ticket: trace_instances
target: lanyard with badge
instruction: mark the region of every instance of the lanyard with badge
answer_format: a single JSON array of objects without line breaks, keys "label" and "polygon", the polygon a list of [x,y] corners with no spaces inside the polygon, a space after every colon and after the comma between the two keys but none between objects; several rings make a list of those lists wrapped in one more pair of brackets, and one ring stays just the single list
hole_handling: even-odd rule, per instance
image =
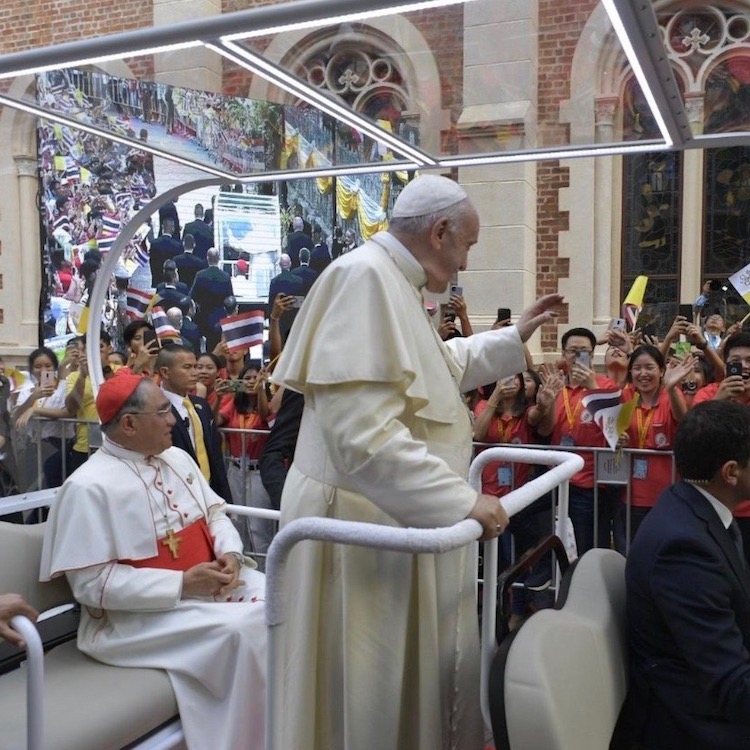
[{"label": "lanyard with badge", "polygon": [[[644,423],[642,406],[636,409],[636,416],[638,436],[638,448],[642,450],[645,449],[648,434],[655,415],[656,410],[655,406],[650,409]],[[633,478],[638,479],[646,479],[648,474],[648,458],[642,457],[633,459]]]},{"label": "lanyard with badge", "polygon": [[571,434],[563,435],[560,442],[561,446],[575,446],[575,441],[572,433],[583,406],[582,397],[577,402],[574,409],[572,411],[570,401],[569,390],[566,385],[563,389],[563,400],[569,429]]},{"label": "lanyard with badge", "polygon": [[[498,442],[506,444],[510,443],[512,432],[517,419],[516,417],[512,417],[506,424],[503,420],[501,416],[496,419],[499,438]],[[513,482],[512,475],[512,468],[509,466],[502,466],[497,468],[497,482],[500,487],[511,487]]]}]

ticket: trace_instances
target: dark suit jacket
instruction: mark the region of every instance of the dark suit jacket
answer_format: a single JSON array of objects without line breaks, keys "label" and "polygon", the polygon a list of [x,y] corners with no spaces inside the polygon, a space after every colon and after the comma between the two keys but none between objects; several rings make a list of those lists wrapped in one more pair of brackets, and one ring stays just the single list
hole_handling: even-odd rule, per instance
[{"label": "dark suit jacket", "polygon": [[[273,301],[278,293],[282,293],[286,295],[303,296],[306,294],[305,284],[302,278],[291,271],[284,271],[272,278],[269,286],[268,309],[267,313],[270,318],[273,307]],[[280,329],[283,340],[285,339],[298,313],[298,308],[292,308],[282,313],[280,321]]]},{"label": "dark suit jacket", "polygon": [[180,281],[184,283],[190,289],[198,272],[207,268],[206,262],[193,253],[184,252],[173,258],[178,270]]},{"label": "dark suit jacket", "polygon": [[158,211],[159,217],[159,226],[161,227],[165,219],[170,218],[173,220],[175,229],[175,237],[178,238],[181,236],[180,222],[178,213],[174,202],[168,202],[160,207]]},{"label": "dark suit jacket", "polygon": [[332,262],[332,255],[327,244],[322,243],[314,246],[311,252],[310,268],[319,274]]},{"label": "dark suit jacket", "polygon": [[185,225],[183,232],[183,241],[185,234],[192,234],[195,240],[195,244],[194,255],[205,262],[208,249],[214,246],[214,239],[212,227],[202,220],[197,219]]},{"label": "dark suit jacket", "polygon": [[303,288],[302,295],[306,295],[310,290],[318,275],[319,274],[308,266],[301,265],[291,272],[300,277],[303,281]]},{"label": "dark suit jacket", "polygon": [[183,342],[188,344],[196,355],[196,357],[200,356],[200,343],[201,333],[198,327],[191,319],[184,317],[183,320],[183,324],[180,333]]},{"label": "dark suit jacket", "polygon": [[[202,425],[211,473],[210,487],[226,501],[231,503],[232,499],[222,455],[220,438],[214,423],[213,415],[209,404],[205,399],[195,396],[190,396]],[[176,409],[172,406],[172,411],[176,421],[172,429],[172,437],[173,445],[185,451],[197,462],[197,457],[190,436],[189,429]]]},{"label": "dark suit jacket", "polygon": [[299,251],[305,247],[310,248],[312,243],[310,236],[302,232],[293,231],[288,234],[287,239],[286,253],[290,256],[292,263],[292,268],[299,266]]},{"label": "dark suit jacket", "polygon": [[628,631],[631,663],[629,693],[620,723],[630,729],[629,738],[643,734],[643,750],[743,750],[750,747],[750,579],[737,550],[713,507],[694,486],[681,481],[663,492],[657,504],[642,523],[630,550],[626,568]]},{"label": "dark suit jacket", "polygon": [[209,352],[220,337],[215,335],[215,327],[219,320],[225,316],[223,301],[234,293],[230,276],[217,267],[212,266],[197,273],[190,294],[199,309],[194,320],[209,342]]},{"label": "dark suit jacket", "polygon": [[292,271],[283,271],[271,279],[269,287],[269,309],[273,307],[273,301],[278,293],[282,293],[286,295],[293,295],[300,296],[305,294],[304,289],[304,283],[303,279]]},{"label": "dark suit jacket", "polygon": [[152,283],[154,286],[164,280],[163,269],[164,262],[171,259],[184,252],[182,242],[168,235],[163,235],[153,240],[150,246],[150,265],[152,276]]},{"label": "dark suit jacket", "polygon": [[159,305],[165,311],[171,307],[179,306],[180,300],[189,295],[190,289],[186,284],[179,282],[174,286],[169,286],[164,282],[155,286],[155,291],[161,298]]}]

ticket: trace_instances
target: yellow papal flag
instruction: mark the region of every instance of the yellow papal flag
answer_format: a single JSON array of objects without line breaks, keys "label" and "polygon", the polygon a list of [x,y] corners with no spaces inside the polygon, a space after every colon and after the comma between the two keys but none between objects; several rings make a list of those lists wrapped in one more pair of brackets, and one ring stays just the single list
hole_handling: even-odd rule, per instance
[{"label": "yellow papal flag", "polygon": [[629,292],[624,301],[622,307],[622,316],[626,321],[628,330],[632,331],[635,327],[639,315],[642,308],[647,284],[648,280],[648,276],[638,276],[634,281]]}]

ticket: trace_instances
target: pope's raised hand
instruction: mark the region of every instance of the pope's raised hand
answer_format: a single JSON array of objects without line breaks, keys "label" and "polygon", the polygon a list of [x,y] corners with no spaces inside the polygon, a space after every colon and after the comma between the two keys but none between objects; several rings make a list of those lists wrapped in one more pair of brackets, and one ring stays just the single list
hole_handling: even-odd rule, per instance
[{"label": "pope's raised hand", "polygon": [[537,300],[522,312],[516,324],[518,331],[522,341],[526,342],[538,327],[545,323],[553,321],[559,314],[552,309],[562,304],[563,300],[562,295],[556,294],[550,294],[544,296]]}]

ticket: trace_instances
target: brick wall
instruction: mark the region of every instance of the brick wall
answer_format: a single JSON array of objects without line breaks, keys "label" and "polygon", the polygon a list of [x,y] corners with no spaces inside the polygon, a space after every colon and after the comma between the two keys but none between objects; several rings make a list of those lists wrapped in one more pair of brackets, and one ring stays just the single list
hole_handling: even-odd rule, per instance
[{"label": "brick wall", "polygon": [[0,26],[3,30],[0,40],[0,52],[7,53],[26,49],[93,37],[151,26],[152,22],[152,0],[96,0],[92,3],[79,0],[3,0],[0,9]]},{"label": "brick wall", "polygon": [[[539,0],[538,97],[539,146],[565,145],[569,142],[568,125],[559,123],[559,104],[570,97],[569,81],[571,64],[582,29],[598,3],[594,0]],[[569,276],[569,259],[559,257],[559,232],[568,230],[568,213],[559,209],[559,190],[569,186],[569,168],[558,161],[537,163],[538,214],[537,219],[537,292],[539,296],[558,291],[558,278]],[[542,347],[544,351],[556,351],[559,347],[557,336],[557,324],[550,324],[541,329]],[[566,308],[557,320],[560,325],[568,322]]]},{"label": "brick wall", "polygon": [[[458,5],[443,8],[409,13],[407,18],[421,33],[435,56],[438,69],[442,75],[440,81],[442,108],[450,110],[452,124],[456,123],[461,112],[463,96],[463,7]],[[224,59],[223,66],[223,82],[224,92],[229,95],[246,96],[250,86],[251,73]],[[274,4],[275,0],[222,0],[222,12],[227,13],[250,8]],[[442,134],[443,148],[455,151],[455,130],[451,128]],[[253,49],[261,51],[270,43],[270,39],[259,39],[252,41]]]},{"label": "brick wall", "polygon": [[[78,0],[0,0],[0,53],[5,54],[140,28],[153,25],[152,0],[97,0],[89,2]],[[136,75],[150,75],[153,71],[152,57],[140,57],[127,61]],[[12,81],[4,80],[0,82],[0,91],[8,91]],[[4,309],[0,308],[0,326],[4,321]]]},{"label": "brick wall", "polygon": [[[86,3],[76,0],[2,0],[0,7],[0,53],[4,54],[126,31],[152,26],[152,0],[98,0]],[[153,71],[152,57],[139,57],[127,61],[136,75],[150,75]],[[7,92],[10,81],[0,81],[0,87]]]}]

